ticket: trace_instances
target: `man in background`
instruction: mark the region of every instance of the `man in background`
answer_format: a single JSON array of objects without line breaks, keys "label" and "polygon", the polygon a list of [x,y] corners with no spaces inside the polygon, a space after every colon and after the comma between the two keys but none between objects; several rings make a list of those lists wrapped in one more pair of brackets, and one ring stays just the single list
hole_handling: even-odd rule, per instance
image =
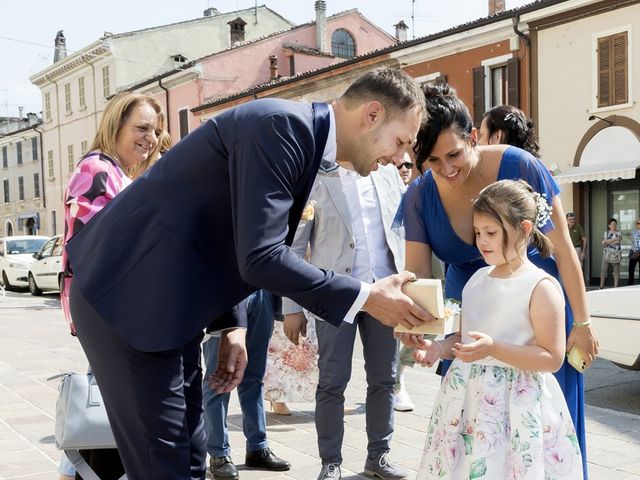
[{"label": "man in background", "polygon": [[567,225],[569,230],[572,243],[575,249],[579,259],[582,267],[584,267],[584,261],[587,245],[587,239],[582,226],[575,221],[575,215],[572,211],[566,214]]}]

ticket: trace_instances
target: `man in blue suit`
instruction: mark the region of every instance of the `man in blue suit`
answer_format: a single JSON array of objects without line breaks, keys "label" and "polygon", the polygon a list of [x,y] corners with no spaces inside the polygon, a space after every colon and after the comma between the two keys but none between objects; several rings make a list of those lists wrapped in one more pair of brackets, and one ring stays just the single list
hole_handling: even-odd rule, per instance
[{"label": "man in blue suit", "polygon": [[430,317],[401,292],[402,284],[414,277],[408,272],[387,277],[372,284],[312,266],[289,249],[321,160],[348,164],[362,176],[403,156],[413,144],[425,113],[424,95],[412,79],[398,69],[380,69],[361,76],[334,104],[307,104],[275,99],[258,100],[229,110],[213,118],[169,150],[158,163],[115,198],[74,237],[66,247],[75,279],[69,296],[78,336],[100,386],[114,434],[129,479],[204,479],[206,470],[201,391],[200,345],[203,327],[221,331],[218,367],[209,384],[219,392],[230,391],[240,382],[246,363],[245,330],[232,308],[259,287],[289,298],[334,325],[351,320],[362,309],[386,325],[418,325]]}]

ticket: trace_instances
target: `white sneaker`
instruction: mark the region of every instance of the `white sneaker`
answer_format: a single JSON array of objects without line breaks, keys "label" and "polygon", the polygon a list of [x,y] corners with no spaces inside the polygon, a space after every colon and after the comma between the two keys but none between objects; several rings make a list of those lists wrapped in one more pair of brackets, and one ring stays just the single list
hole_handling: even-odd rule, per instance
[{"label": "white sneaker", "polygon": [[406,412],[413,411],[415,407],[407,391],[403,388],[398,391],[394,392],[393,401],[393,406],[394,410],[402,412]]}]

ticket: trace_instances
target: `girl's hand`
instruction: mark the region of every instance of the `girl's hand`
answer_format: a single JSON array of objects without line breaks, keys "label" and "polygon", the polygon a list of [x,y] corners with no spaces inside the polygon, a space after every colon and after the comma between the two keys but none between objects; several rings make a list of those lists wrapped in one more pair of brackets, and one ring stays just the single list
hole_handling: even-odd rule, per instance
[{"label": "girl's hand", "polygon": [[432,342],[427,342],[422,334],[400,333],[400,335],[396,334],[396,338],[399,338],[403,344],[410,348],[413,348],[423,350],[427,349]]},{"label": "girl's hand", "polygon": [[456,343],[455,344],[452,350],[455,357],[466,363],[477,361],[491,355],[494,344],[493,338],[486,334],[479,332],[469,332],[466,334],[476,340],[468,344]]},{"label": "girl's hand", "polygon": [[414,351],[413,356],[416,362],[417,363],[424,367],[432,367],[441,357],[443,351],[442,346],[435,341],[429,342],[430,346],[425,350],[418,350]]},{"label": "girl's hand", "polygon": [[574,326],[571,330],[567,343],[567,352],[571,351],[573,346],[577,346],[584,354],[585,359],[588,368],[596,358],[598,354],[599,345],[595,330],[592,327],[592,325],[587,325],[585,326]]}]

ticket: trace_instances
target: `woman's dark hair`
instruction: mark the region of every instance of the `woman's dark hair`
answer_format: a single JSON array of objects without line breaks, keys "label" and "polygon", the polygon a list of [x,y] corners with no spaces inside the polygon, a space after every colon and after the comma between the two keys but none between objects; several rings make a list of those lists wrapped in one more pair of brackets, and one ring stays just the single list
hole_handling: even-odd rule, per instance
[{"label": "woman's dark hair", "polygon": [[607,223],[607,227],[609,227],[609,225],[613,222],[618,223],[618,220],[617,219],[612,217],[613,218],[609,218]]},{"label": "woman's dark hair", "polygon": [[536,157],[540,156],[539,152],[540,148],[538,143],[538,139],[534,129],[534,122],[530,119],[519,109],[515,107],[507,105],[493,107],[482,116],[487,128],[489,137],[499,130],[503,132],[502,143],[518,147],[527,151]]},{"label": "woman's dark hair", "polygon": [[474,212],[483,214],[491,218],[501,226],[503,233],[503,254],[506,259],[509,242],[509,235],[504,225],[509,225],[520,237],[514,242],[517,248],[521,247],[526,239],[522,227],[522,221],[526,220],[530,221],[533,227],[528,241],[535,246],[543,257],[549,257],[554,249],[550,240],[540,230],[538,226],[540,212],[539,203],[546,202],[525,180],[509,180],[496,181],[481,190],[473,205]]},{"label": "woman's dark hair", "polygon": [[441,132],[451,127],[455,127],[462,139],[468,140],[473,127],[473,123],[468,108],[458,97],[455,89],[447,84],[436,84],[424,86],[424,92],[428,117],[425,123],[419,131],[414,149],[417,167],[422,173],[422,166],[429,157]]}]

